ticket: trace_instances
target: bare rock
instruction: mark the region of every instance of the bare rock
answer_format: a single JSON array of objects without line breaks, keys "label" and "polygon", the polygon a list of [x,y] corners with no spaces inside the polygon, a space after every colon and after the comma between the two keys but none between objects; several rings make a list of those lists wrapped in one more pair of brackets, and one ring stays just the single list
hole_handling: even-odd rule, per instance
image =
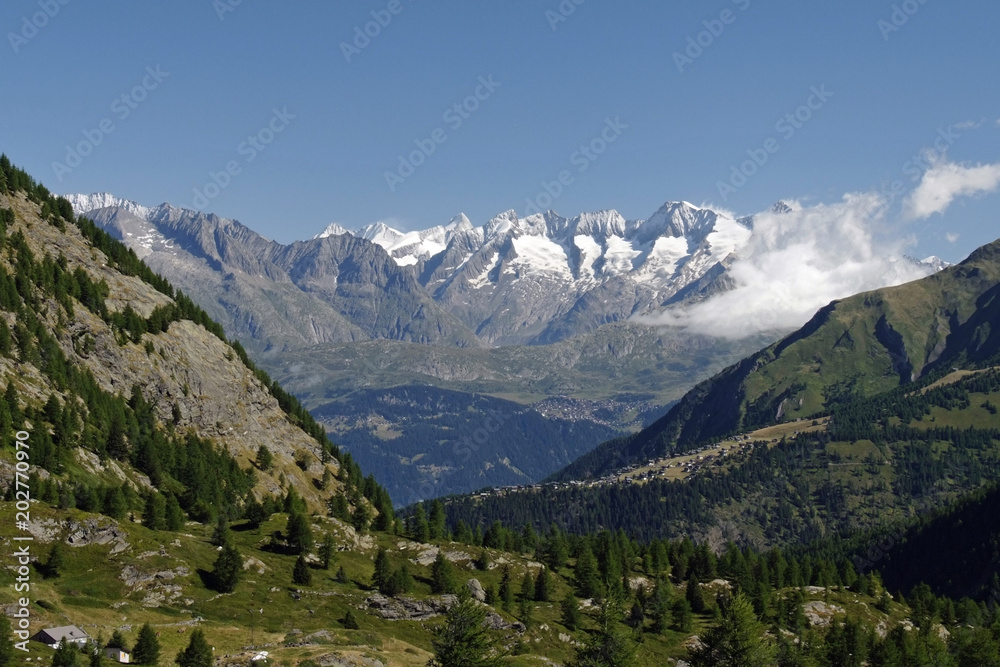
[{"label": "bare rock", "polygon": [[314,659],[320,667],[385,667],[384,663],[376,659],[361,656],[332,654],[327,654]]},{"label": "bare rock", "polygon": [[445,613],[457,601],[457,597],[453,595],[445,595],[425,600],[416,600],[412,598],[403,596],[392,598],[377,593],[366,598],[365,603],[369,610],[387,620],[411,620],[420,621],[429,619]]},{"label": "bare rock", "polygon": [[803,605],[803,613],[813,627],[825,627],[829,626],[835,616],[839,614],[844,614],[845,610],[841,607],[821,601],[811,601]]},{"label": "bare rock", "polygon": [[480,602],[485,602],[486,598],[486,593],[482,585],[477,579],[473,578],[468,580],[466,585],[470,592],[473,598]]}]

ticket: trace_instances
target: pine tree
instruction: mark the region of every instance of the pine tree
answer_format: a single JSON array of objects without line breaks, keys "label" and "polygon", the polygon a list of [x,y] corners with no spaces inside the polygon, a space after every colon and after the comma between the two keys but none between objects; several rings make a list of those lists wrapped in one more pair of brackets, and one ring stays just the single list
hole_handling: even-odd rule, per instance
[{"label": "pine tree", "polygon": [[254,528],[259,528],[261,524],[269,518],[269,514],[262,504],[258,502],[255,498],[251,497],[247,502],[244,511],[244,517],[250,524]]},{"label": "pine tree", "polygon": [[192,632],[188,647],[177,654],[175,661],[181,667],[213,667],[213,652],[205,637],[204,633],[201,629],[197,629]]},{"label": "pine tree", "polygon": [[577,600],[571,591],[567,591],[566,595],[560,604],[562,616],[561,617],[561,623],[568,629],[573,631],[579,628],[581,623],[581,611]]},{"label": "pine tree", "polygon": [[384,548],[380,548],[376,556],[374,564],[375,568],[372,578],[372,586],[384,594],[389,586],[392,575],[392,571],[387,552]]},{"label": "pine tree", "polygon": [[584,599],[597,597],[600,593],[600,585],[598,577],[596,560],[589,546],[585,544],[577,560],[575,571],[575,587],[577,596]]},{"label": "pine tree", "polygon": [[539,602],[549,602],[551,595],[551,579],[547,568],[542,567],[535,581],[534,592],[534,599]]},{"label": "pine tree", "polygon": [[701,614],[708,612],[708,605],[705,600],[704,595],[699,582],[696,576],[692,575],[688,580],[686,588],[685,597],[694,613]]},{"label": "pine tree", "polygon": [[630,637],[630,631],[621,624],[622,616],[619,599],[610,596],[603,601],[599,611],[597,630],[591,635],[582,647],[578,648],[574,660],[569,663],[569,667],[633,667],[637,664],[634,655],[636,648]]},{"label": "pine tree", "polygon": [[62,540],[58,540],[53,543],[45,562],[41,569],[45,578],[58,578],[65,563],[64,548]]},{"label": "pine tree", "polygon": [[410,520],[410,533],[416,541],[424,543],[429,541],[430,537],[430,532],[429,525],[426,519],[425,512],[422,504],[418,503]]},{"label": "pine tree", "polygon": [[499,588],[499,597],[502,609],[510,614],[513,601],[513,592],[509,565],[504,565]]},{"label": "pine tree", "polygon": [[185,524],[185,516],[178,500],[172,493],[167,498],[165,512],[165,525],[167,530],[174,532],[182,530]]},{"label": "pine tree", "polygon": [[213,566],[212,577],[216,591],[223,593],[230,593],[234,591],[239,581],[243,571],[243,560],[241,555],[232,543],[227,543],[222,548]]},{"label": "pine tree", "polygon": [[292,579],[293,583],[307,586],[311,584],[312,580],[312,574],[303,554],[300,554],[297,559],[294,565]]},{"label": "pine tree", "polygon": [[440,500],[435,499],[431,506],[428,525],[429,531],[429,539],[436,540],[444,539],[446,525],[444,507]]},{"label": "pine tree", "polygon": [[351,630],[355,630],[359,629],[359,625],[356,619],[350,610],[348,610],[343,618],[340,622],[345,629]]},{"label": "pine tree", "polygon": [[363,502],[359,499],[351,515],[351,524],[357,532],[362,532],[368,529],[371,519],[372,513],[367,504]]},{"label": "pine tree", "polygon": [[261,471],[268,472],[273,468],[273,456],[269,449],[263,444],[261,444],[257,451],[256,460],[256,464]]},{"label": "pine tree", "polygon": [[343,567],[344,566],[340,566],[335,576],[335,581],[341,584],[345,584],[349,583],[349,580]]},{"label": "pine tree", "polygon": [[294,510],[289,516],[285,530],[286,540],[292,553],[301,554],[308,553],[313,545],[313,540],[311,528],[308,519],[305,514]]},{"label": "pine tree", "polygon": [[116,629],[113,632],[111,637],[107,643],[105,648],[112,648],[127,652],[129,651],[129,647],[128,643],[122,634],[121,631]]},{"label": "pine tree", "polygon": [[501,663],[495,643],[484,628],[485,608],[474,602],[466,589],[462,589],[459,594],[459,601],[448,610],[444,622],[433,630],[434,639],[432,641],[434,658],[428,663],[429,667],[499,667]]},{"label": "pine tree", "polygon": [[672,620],[671,615],[672,593],[668,587],[667,582],[661,579],[657,583],[653,593],[649,601],[650,615],[652,622],[651,632],[658,634],[664,634],[668,629]]},{"label": "pine tree", "polygon": [[413,579],[408,570],[408,566],[404,563],[391,575],[389,586],[389,590],[386,594],[393,596],[410,592],[413,585]]},{"label": "pine tree", "polygon": [[690,632],[693,627],[693,613],[690,603],[684,598],[679,597],[674,602],[671,611],[674,629],[680,632]]},{"label": "pine tree", "polygon": [[455,593],[457,586],[457,582],[454,567],[450,561],[445,556],[443,551],[439,550],[432,567],[431,587],[432,593],[439,594],[444,594]]},{"label": "pine tree", "polygon": [[165,520],[166,504],[162,495],[158,492],[154,490],[147,493],[143,514],[143,525],[152,530],[163,530],[165,526]]},{"label": "pine tree", "polygon": [[720,623],[706,633],[702,639],[702,647],[690,651],[689,662],[695,667],[765,667],[771,664],[776,655],[776,649],[764,634],[765,629],[754,613],[752,605],[745,595],[740,590],[722,608],[722,618]]},{"label": "pine tree", "polygon": [[335,547],[334,539],[331,533],[327,533],[324,538],[319,550],[319,556],[321,560],[321,568],[328,571],[332,563]]},{"label": "pine tree", "polygon": [[78,667],[78,663],[80,652],[76,644],[63,640],[59,644],[52,658],[52,667]]},{"label": "pine tree", "polygon": [[158,662],[161,648],[156,633],[148,623],[145,623],[140,630],[131,656],[132,662],[143,665],[156,665]]},{"label": "pine tree", "polygon": [[527,569],[522,579],[519,596],[519,600],[534,600],[535,594],[534,579],[531,575],[530,571]]},{"label": "pine tree", "polygon": [[232,535],[227,521],[221,513],[217,519],[212,535],[211,542],[214,546],[223,547],[232,543]]}]

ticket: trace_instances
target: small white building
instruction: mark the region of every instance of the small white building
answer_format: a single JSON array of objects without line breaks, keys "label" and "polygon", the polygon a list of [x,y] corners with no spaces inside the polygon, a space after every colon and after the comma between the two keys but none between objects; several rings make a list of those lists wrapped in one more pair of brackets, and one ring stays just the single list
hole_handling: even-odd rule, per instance
[{"label": "small white building", "polygon": [[88,643],[91,639],[86,632],[74,625],[70,625],[44,629],[35,634],[31,639],[47,645],[51,648],[56,649],[64,641],[82,646]]},{"label": "small white building", "polygon": [[116,648],[104,648],[104,654],[106,657],[119,663],[126,664],[130,663],[130,654],[122,649]]}]

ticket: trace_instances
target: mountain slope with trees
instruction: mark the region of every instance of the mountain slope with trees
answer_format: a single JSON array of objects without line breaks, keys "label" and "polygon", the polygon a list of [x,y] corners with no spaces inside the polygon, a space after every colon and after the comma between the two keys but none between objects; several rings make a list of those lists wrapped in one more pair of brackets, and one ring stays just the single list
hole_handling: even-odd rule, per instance
[{"label": "mountain slope with trees", "polygon": [[946,369],[976,367],[1000,352],[1000,335],[994,326],[1000,310],[1000,240],[979,249],[961,263],[919,281],[866,293],[832,303],[818,312],[808,324],[792,334],[696,386],[662,420],[629,439],[606,444],[560,472],[554,479],[567,480],[600,476],[632,462],[682,451],[721,437],[770,425],[827,414],[833,407],[856,396],[873,396]]}]

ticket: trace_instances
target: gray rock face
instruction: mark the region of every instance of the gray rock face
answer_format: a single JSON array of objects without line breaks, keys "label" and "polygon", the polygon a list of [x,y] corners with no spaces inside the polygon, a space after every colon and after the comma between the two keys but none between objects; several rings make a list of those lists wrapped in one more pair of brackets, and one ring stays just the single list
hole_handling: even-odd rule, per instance
[{"label": "gray rock face", "polygon": [[470,592],[473,598],[480,602],[486,602],[486,593],[482,585],[477,579],[473,578],[468,581],[466,585]]},{"label": "gray rock face", "polygon": [[428,296],[411,271],[399,266],[381,247],[350,235],[338,235],[285,245],[270,241],[236,221],[165,205],[150,209],[144,219],[124,208],[104,208],[86,212],[96,223],[134,249],[146,263],[195,300],[224,327],[228,335],[239,338],[251,348],[278,348],[373,339],[386,339],[476,348],[479,340]]},{"label": "gray rock face", "polygon": [[366,598],[365,604],[369,610],[387,620],[411,620],[420,621],[430,619],[445,613],[457,601],[457,597],[453,595],[444,595],[437,598],[430,598],[426,600],[416,600],[412,598],[403,596],[392,598],[377,593]]}]

